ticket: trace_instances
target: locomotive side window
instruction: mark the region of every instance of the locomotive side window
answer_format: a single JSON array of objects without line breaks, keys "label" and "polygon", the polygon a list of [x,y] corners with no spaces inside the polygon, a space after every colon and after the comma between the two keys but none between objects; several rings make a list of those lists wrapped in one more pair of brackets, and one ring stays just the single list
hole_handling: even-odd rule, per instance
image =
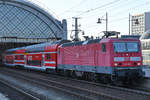
[{"label": "locomotive side window", "polygon": [[60,47],[58,50],[58,54],[60,54]]},{"label": "locomotive side window", "polygon": [[46,54],[47,60],[50,60],[51,58],[51,54]]},{"label": "locomotive side window", "polygon": [[102,52],[106,52],[106,44],[103,43],[102,46]]}]

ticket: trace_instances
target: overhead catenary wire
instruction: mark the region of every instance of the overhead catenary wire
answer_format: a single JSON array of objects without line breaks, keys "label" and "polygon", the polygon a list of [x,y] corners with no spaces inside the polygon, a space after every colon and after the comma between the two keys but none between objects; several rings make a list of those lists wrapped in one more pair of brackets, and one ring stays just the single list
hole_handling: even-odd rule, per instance
[{"label": "overhead catenary wire", "polygon": [[[108,12],[110,9],[111,11],[116,12],[116,11],[121,10],[121,11],[118,12],[112,15],[111,15],[109,17],[113,17],[114,15],[118,15],[119,14],[120,15],[120,13],[124,13],[125,11],[128,11],[132,9],[135,9],[138,8],[140,6],[144,5],[144,4],[149,4],[150,3],[150,1],[148,1],[143,4],[137,5],[131,8],[128,8],[126,10],[116,9],[119,8],[121,6],[121,7],[125,5],[129,5],[129,4],[132,4],[133,2],[135,3],[137,0],[134,1],[134,0],[131,1],[129,0],[129,2],[126,1],[125,3],[120,4],[120,5],[119,4],[116,4],[112,6],[109,6],[101,9],[101,11],[100,11],[98,13],[96,12],[96,14],[94,14],[94,17],[95,15],[98,15],[107,11],[105,9],[107,9]],[[82,16],[82,18],[86,19],[85,18],[89,18],[90,16],[93,16],[93,15],[89,15],[89,16],[86,15],[86,16]],[[103,11],[102,9],[104,9]],[[113,9],[115,9],[114,11]],[[122,4],[124,4],[122,5]],[[120,2],[121,3],[121,2]],[[118,5],[119,5],[119,6]],[[113,7],[113,8],[112,7]]]},{"label": "overhead catenary wire", "polygon": [[83,13],[81,13],[76,16],[80,16],[86,13],[88,13],[96,10],[104,7],[109,6],[115,3],[121,1],[119,0],[115,0],[113,1],[112,1],[103,5],[99,6],[95,8],[90,9],[82,12]]},{"label": "overhead catenary wire", "polygon": [[60,15],[65,14],[63,13],[68,13],[70,10],[71,12],[73,8],[74,9],[78,7],[88,1],[89,0],[84,1],[86,0],[81,0],[79,3],[73,6],[59,14]]},{"label": "overhead catenary wire", "polygon": [[[114,4],[122,0],[114,0],[110,2],[102,5],[95,8],[90,9],[85,11],[83,11],[79,14],[75,15],[78,16],[80,16],[94,11],[99,9],[106,8],[108,6],[109,8],[109,6]],[[69,18],[65,18],[67,19],[71,19],[73,17],[67,17]]]},{"label": "overhead catenary wire", "polygon": [[[109,18],[109,23],[111,23],[111,26],[114,22],[116,23],[121,21],[128,22],[128,13],[132,11],[132,12],[135,11],[135,12],[141,9],[141,6],[143,10],[143,6],[145,7],[150,4],[150,1],[148,0],[149,1],[145,0],[144,2],[134,0],[132,1],[129,0],[129,2],[126,2],[121,4],[121,2],[114,3],[104,7],[98,8],[98,10],[93,10],[97,8],[97,7],[94,8],[89,10],[85,10],[88,12],[83,11],[85,12],[79,13],[78,15],[80,14],[80,18],[82,16],[83,21],[86,18],[88,20],[89,20],[88,18],[92,19],[94,17],[95,19],[95,16],[92,16],[92,18],[87,16],[88,15],[89,15],[94,12],[95,13],[98,15],[99,14],[101,14],[101,16],[106,12],[105,9],[108,11],[109,14],[108,8],[113,11],[113,12],[114,13],[110,12],[111,14],[109,15],[110,19]],[[83,27],[84,29],[89,30],[95,29],[99,27],[98,26],[95,21],[93,24],[89,23],[89,21],[85,21],[83,22],[87,22],[86,25],[91,25],[89,26]],[[123,14],[126,16],[121,16],[119,17],[118,15],[122,15]],[[106,22],[102,23],[102,27],[103,27],[105,23]],[[125,5],[128,5],[128,7],[125,7]],[[133,4],[131,5],[129,7],[129,4]],[[117,9],[118,8],[119,8],[122,7],[121,9]],[[146,11],[148,9],[147,7]],[[120,4],[122,5],[117,5]],[[116,7],[116,10],[113,9],[115,9]],[[103,11],[101,10],[104,9]],[[102,14],[100,13],[103,12]],[[114,16],[116,16],[117,14],[117,17]],[[92,22],[91,19],[90,21]],[[122,0],[118,0],[120,1]],[[116,25],[115,23],[114,25]],[[136,2],[138,3],[135,3]],[[99,13],[96,13],[97,12]]]},{"label": "overhead catenary wire", "polygon": [[[112,20],[110,20],[109,23],[113,23],[114,21],[118,21],[118,22],[129,18],[127,17],[122,17],[124,18],[121,18],[117,19],[119,18]],[[92,28],[97,26],[98,28],[98,25],[96,24],[89,24],[91,25],[85,28],[88,30]],[[106,23],[101,23],[103,25]]]},{"label": "overhead catenary wire", "polygon": [[[107,8],[108,13],[110,9],[111,10],[114,12],[118,10],[119,10],[121,9],[116,9],[125,5],[127,5],[133,2],[133,1],[136,2],[134,0],[131,2],[126,2],[131,0],[126,0],[125,4],[121,2],[115,3],[115,5],[113,5],[103,8],[102,9],[95,12],[93,13],[95,14],[92,14],[88,15],[90,16],[86,15],[81,16],[85,19],[85,18],[89,18],[89,17],[98,15],[98,16],[102,13],[107,12],[105,11]],[[137,1],[138,0],[136,0],[136,1]]]},{"label": "overhead catenary wire", "polygon": [[[97,7],[96,8],[93,8],[85,11],[83,11],[75,16],[81,16],[82,15],[82,16],[91,12],[98,10],[98,9],[107,9],[107,8],[110,8],[114,6],[116,6],[116,3],[118,3],[119,1],[122,1],[122,0],[114,0],[110,2]],[[72,17],[69,17],[65,19],[71,19]],[[114,5],[115,4],[115,5]],[[86,16],[87,17],[87,16]],[[84,18],[85,18],[85,17]]]},{"label": "overhead catenary wire", "polygon": [[[132,8],[128,8],[127,10],[132,9],[134,9],[138,7],[146,4],[150,4],[150,1],[146,1],[148,2],[145,2],[141,4],[137,5]],[[121,21],[125,19],[128,19],[128,17],[122,17],[124,18],[121,18],[117,19],[119,18],[112,20],[110,20],[109,23],[111,23],[116,21],[118,21],[116,22]],[[118,12],[118,14],[120,13],[124,13],[126,11],[122,11]],[[88,28],[86,29],[93,28],[91,26],[85,28]],[[109,16],[109,17],[113,17],[111,16],[113,15]],[[117,14],[117,13],[115,14],[116,16]],[[95,24],[94,27],[96,26]],[[90,25],[91,25],[91,24],[90,23]],[[92,26],[93,26],[93,25],[92,24]]]},{"label": "overhead catenary wire", "polygon": [[141,4],[139,4],[131,8],[126,8],[128,9],[120,11],[116,13],[115,13],[109,17],[112,17],[113,15],[122,14],[126,11],[128,11],[128,13],[132,11],[131,10],[141,7],[143,7],[143,5],[147,5],[150,4],[150,1],[147,1]]},{"label": "overhead catenary wire", "polygon": [[[113,10],[114,13],[116,11],[121,9],[117,9],[118,7],[120,7],[120,6],[122,7],[122,6],[124,6],[124,5],[129,5],[129,4],[132,4],[133,2],[135,3],[137,0],[136,0],[135,1],[133,0],[133,1],[131,1],[129,0],[129,2],[126,3],[125,4],[123,3],[123,5],[120,5],[118,4],[117,5],[115,4],[115,6],[108,6],[108,7],[103,8],[104,10],[99,11],[100,12],[93,15],[98,15],[102,13],[106,12],[104,11],[106,8],[108,12],[109,10]],[[137,7],[142,6],[142,5],[149,4],[149,1],[146,2],[144,2],[144,4],[143,3],[139,5],[137,5],[131,8],[128,8],[126,10],[122,10],[112,15],[110,15],[109,17],[113,17],[113,15],[117,15],[123,12],[123,13],[128,10],[128,11],[132,9],[136,9]],[[85,18],[89,18],[90,16],[92,16],[92,15],[90,15],[88,16],[86,15],[86,16],[82,16],[82,18],[86,19]],[[114,8],[115,10],[113,10]],[[112,8],[112,7],[114,7]],[[119,5],[119,6],[118,5]],[[116,8],[116,9],[115,9]]]}]

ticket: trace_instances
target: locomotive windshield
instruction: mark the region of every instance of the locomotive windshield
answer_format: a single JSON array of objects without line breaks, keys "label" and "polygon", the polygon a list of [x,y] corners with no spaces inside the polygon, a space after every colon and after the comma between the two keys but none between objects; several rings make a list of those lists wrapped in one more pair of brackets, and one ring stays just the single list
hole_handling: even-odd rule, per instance
[{"label": "locomotive windshield", "polygon": [[139,50],[139,46],[138,42],[116,42],[112,45],[114,45],[114,51],[117,52],[138,52]]}]

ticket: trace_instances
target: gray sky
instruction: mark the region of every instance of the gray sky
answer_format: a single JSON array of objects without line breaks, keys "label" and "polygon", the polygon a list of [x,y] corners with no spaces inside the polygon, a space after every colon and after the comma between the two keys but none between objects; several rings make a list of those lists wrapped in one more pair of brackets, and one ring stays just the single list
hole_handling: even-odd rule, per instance
[{"label": "gray sky", "polygon": [[29,0],[43,7],[49,11],[55,17],[60,20],[65,19],[67,19],[68,25],[68,33],[70,34],[72,29],[72,25],[74,22],[72,18],[73,17],[78,17],[82,18],[78,21],[81,25],[80,29],[85,31],[85,35],[90,35],[99,36],[101,31],[105,31],[105,21],[102,21],[102,24],[98,24],[96,23],[98,18],[104,18],[105,20],[105,13],[108,12],[108,30],[111,31],[118,31],[122,33],[120,34],[128,34],[129,26],[128,18],[129,14],[130,13],[134,15],[135,14],[139,14],[141,13],[150,11],[150,0]]}]

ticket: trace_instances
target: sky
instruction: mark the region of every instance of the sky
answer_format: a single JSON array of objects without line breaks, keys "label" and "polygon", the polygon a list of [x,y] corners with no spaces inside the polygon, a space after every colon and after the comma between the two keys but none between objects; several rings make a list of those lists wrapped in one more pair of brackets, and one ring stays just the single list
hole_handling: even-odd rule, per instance
[{"label": "sky", "polygon": [[[68,37],[70,37],[70,35],[73,29],[75,29],[71,26],[74,25],[74,19],[73,21],[72,17],[79,17],[80,19],[78,20],[80,25],[80,29],[84,32],[86,36],[93,36],[95,37],[100,36],[102,35],[102,31],[105,31],[106,29],[106,21],[104,20],[103,19],[101,24],[97,24],[97,22],[98,18],[105,19],[106,19],[106,11],[108,14],[108,31],[116,31],[121,32],[121,35],[127,35],[129,32],[129,13],[132,15],[138,14],[150,11],[150,0],[28,0],[37,4],[48,11],[49,13],[59,20],[66,19],[67,19],[68,27]],[[80,32],[80,37],[82,37],[82,35]]]}]

